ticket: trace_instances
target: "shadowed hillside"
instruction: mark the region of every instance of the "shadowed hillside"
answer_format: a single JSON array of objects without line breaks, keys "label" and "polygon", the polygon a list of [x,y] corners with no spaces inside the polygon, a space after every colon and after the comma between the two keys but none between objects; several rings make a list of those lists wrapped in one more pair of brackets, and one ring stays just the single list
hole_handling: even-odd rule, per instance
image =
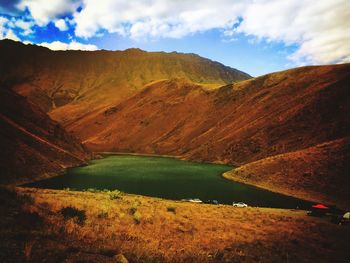
[{"label": "shadowed hillside", "polygon": [[59,124],[53,121],[35,105],[29,102],[21,96],[11,91],[2,88],[0,91],[0,122],[1,126],[0,133],[1,148],[0,155],[0,183],[17,183],[36,179],[53,175],[67,167],[80,165],[90,158],[88,152],[73,135],[68,134]]},{"label": "shadowed hillside", "polygon": [[90,111],[110,104],[116,103],[135,93],[148,83],[152,81],[177,77],[182,77],[194,82],[201,83],[210,86],[218,86],[251,78],[248,74],[202,57],[194,54],[155,52],[146,52],[139,49],[130,49],[123,51],[107,51],[103,50],[91,52],[77,51],[52,51],[47,48],[24,44],[8,40],[1,40],[0,45],[0,73],[1,71],[0,82],[8,86],[13,86],[17,92],[29,98],[29,100],[40,106],[46,112],[51,111],[50,115],[64,125],[83,117]]}]

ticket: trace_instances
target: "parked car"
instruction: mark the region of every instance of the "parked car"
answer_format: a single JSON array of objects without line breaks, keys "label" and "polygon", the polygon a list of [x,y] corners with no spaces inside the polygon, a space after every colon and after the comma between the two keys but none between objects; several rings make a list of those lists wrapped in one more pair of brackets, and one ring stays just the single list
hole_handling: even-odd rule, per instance
[{"label": "parked car", "polygon": [[212,202],[210,203],[217,205],[220,203],[216,200],[212,200]]},{"label": "parked car", "polygon": [[185,199],[189,202],[194,203],[203,203],[203,201],[198,198],[192,198],[190,199]]},{"label": "parked car", "polygon": [[235,207],[243,208],[248,207],[248,205],[242,202],[238,202],[238,203],[233,202],[232,206],[233,205]]}]

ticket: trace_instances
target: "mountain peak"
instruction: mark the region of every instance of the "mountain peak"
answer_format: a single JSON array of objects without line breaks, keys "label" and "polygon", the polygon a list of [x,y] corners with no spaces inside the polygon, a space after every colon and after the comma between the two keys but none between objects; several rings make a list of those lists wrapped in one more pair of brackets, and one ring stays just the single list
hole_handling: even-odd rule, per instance
[{"label": "mountain peak", "polygon": [[124,52],[128,52],[131,53],[129,52],[140,53],[145,53],[147,52],[139,48],[128,48],[124,50]]}]

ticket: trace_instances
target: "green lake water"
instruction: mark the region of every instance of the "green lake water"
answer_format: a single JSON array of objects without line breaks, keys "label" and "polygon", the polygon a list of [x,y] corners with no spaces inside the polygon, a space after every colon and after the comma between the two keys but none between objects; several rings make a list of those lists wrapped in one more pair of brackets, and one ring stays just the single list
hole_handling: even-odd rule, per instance
[{"label": "green lake water", "polygon": [[310,203],[299,199],[275,193],[247,185],[230,181],[220,176],[225,172],[230,170],[234,167],[227,165],[200,163],[180,160],[175,158],[128,155],[109,155],[102,159],[92,161],[87,166],[68,169],[66,174],[37,182],[28,184],[25,186],[54,189],[61,189],[68,188],[76,190],[82,190],[90,188],[112,190],[117,189],[127,193],[177,200],[189,198],[198,198],[204,201],[209,200],[216,200],[220,203],[225,204],[232,204],[232,202],[244,202],[251,206],[285,208],[298,208],[305,209],[310,207]]}]

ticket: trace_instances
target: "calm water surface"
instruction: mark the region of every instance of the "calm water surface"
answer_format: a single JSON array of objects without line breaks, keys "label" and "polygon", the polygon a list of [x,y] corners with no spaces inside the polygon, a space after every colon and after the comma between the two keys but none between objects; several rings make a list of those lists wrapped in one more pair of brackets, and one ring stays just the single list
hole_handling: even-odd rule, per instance
[{"label": "calm water surface", "polygon": [[72,168],[68,170],[66,174],[26,185],[27,186],[54,189],[60,189],[69,188],[77,190],[92,188],[103,190],[104,189],[112,190],[117,189],[127,193],[137,194],[176,200],[187,198],[199,198],[204,201],[216,199],[223,204],[232,204],[232,202],[244,202],[251,206],[285,208],[300,208],[304,209],[309,208],[311,203],[298,199],[271,192],[243,184],[230,181],[220,176],[225,172],[231,170],[232,166],[227,165],[200,163],[180,160],[174,158],[141,156],[129,155],[111,155],[101,159],[91,161],[88,166]]}]

